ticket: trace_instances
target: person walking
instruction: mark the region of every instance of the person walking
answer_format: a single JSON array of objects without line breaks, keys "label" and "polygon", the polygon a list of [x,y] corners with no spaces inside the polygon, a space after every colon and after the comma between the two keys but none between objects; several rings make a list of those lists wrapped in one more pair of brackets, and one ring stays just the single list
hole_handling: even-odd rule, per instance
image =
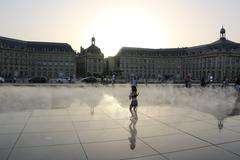
[{"label": "person walking", "polygon": [[112,86],[114,86],[116,78],[115,74],[112,75],[112,81],[111,79],[112,82]]},{"label": "person walking", "polygon": [[202,76],[201,81],[200,83],[201,87],[205,87],[206,85],[205,78],[203,77]]},{"label": "person walking", "polygon": [[185,79],[185,87],[187,88],[191,88],[191,83],[192,81],[190,76],[188,75]]},{"label": "person walking", "polygon": [[137,78],[135,77],[134,76],[131,82],[131,86],[133,86],[137,87]]},{"label": "person walking", "polygon": [[240,96],[240,76],[238,76],[235,82],[235,89],[237,92],[237,96]]},{"label": "person walking", "polygon": [[223,88],[227,87],[229,85],[229,81],[227,77],[226,79],[225,75],[223,79],[222,86]]}]

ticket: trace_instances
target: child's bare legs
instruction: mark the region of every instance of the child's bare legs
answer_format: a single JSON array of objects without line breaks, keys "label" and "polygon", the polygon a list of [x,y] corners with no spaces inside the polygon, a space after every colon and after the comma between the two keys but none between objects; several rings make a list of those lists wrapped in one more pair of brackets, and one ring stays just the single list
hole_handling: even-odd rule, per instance
[{"label": "child's bare legs", "polygon": [[131,113],[131,117],[136,117],[134,118],[138,119],[137,110],[136,111],[136,106],[132,106],[130,105],[129,109]]},{"label": "child's bare legs", "polygon": [[136,120],[137,119],[138,119],[137,111],[137,107],[133,107],[134,112]]},{"label": "child's bare legs", "polygon": [[133,106],[130,105],[129,109],[132,117],[133,117],[133,111],[132,110]]}]

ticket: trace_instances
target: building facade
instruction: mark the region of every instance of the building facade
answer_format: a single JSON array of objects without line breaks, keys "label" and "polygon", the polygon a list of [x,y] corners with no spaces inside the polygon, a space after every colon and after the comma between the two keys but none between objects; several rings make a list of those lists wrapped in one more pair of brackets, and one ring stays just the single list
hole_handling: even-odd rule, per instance
[{"label": "building facade", "polygon": [[104,74],[107,75],[111,75],[116,72],[115,63],[115,57],[111,56],[110,56],[104,59]]},{"label": "building facade", "polygon": [[222,81],[225,77],[233,81],[240,73],[240,43],[233,42],[226,39],[226,32],[224,28],[221,28],[220,33],[220,39],[214,42],[209,44],[191,47],[181,48],[157,49],[136,48],[122,47],[118,53],[115,57],[115,69],[121,71],[122,76],[127,79],[133,76],[136,76],[140,78],[163,79],[168,79],[183,80],[187,76],[191,76],[192,79],[199,80],[203,77],[207,80],[211,75],[214,81],[218,82]]},{"label": "building facade", "polygon": [[83,49],[81,46],[81,50],[79,54],[78,53],[76,57],[77,67],[77,76],[79,77],[94,76],[100,76],[103,74],[104,68],[104,55],[101,51],[95,44],[95,39],[96,38],[92,37],[91,42],[91,47],[90,45],[87,49]]},{"label": "building facade", "polygon": [[63,77],[70,77],[70,76],[74,77],[76,74],[76,70],[75,53],[70,45],[65,43],[40,42],[35,42],[18,40],[4,37],[0,37],[0,76],[7,78],[8,77],[24,78],[39,77],[45,77],[49,79],[52,78]]}]

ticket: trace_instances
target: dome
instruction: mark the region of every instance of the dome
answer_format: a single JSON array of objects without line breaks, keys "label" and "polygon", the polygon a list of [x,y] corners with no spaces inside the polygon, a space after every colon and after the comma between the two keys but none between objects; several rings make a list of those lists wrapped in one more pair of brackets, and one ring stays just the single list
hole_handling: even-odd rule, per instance
[{"label": "dome", "polygon": [[225,34],[225,32],[226,32],[224,28],[222,27],[220,31],[221,34]]},{"label": "dome", "polygon": [[101,54],[101,52],[100,48],[99,48],[96,46],[92,44],[92,45],[85,50],[86,53],[90,53],[88,52],[95,54]]},{"label": "dome", "polygon": [[100,48],[95,45],[95,38],[94,35],[91,39],[92,43],[91,46],[90,46],[86,49],[85,49],[81,52],[84,54],[92,54],[99,55],[103,55],[103,54],[100,49]]}]

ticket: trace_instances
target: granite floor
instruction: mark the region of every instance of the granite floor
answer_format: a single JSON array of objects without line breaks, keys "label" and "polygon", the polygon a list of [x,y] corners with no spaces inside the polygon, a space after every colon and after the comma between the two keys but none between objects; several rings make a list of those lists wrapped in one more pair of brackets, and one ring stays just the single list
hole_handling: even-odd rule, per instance
[{"label": "granite floor", "polygon": [[77,160],[106,160],[129,159],[141,160],[145,159],[154,160],[182,160],[211,159],[225,160],[240,159],[240,116],[235,116],[223,120],[223,127],[220,131],[218,125],[218,120],[210,114],[200,112],[184,108],[178,108],[166,106],[160,107],[138,107],[138,119],[129,119],[130,114],[127,108],[123,108],[117,106],[99,107],[94,108],[84,107],[72,107],[61,109],[49,109],[26,111],[0,113],[0,160],[44,160],[48,159],[55,160]]},{"label": "granite floor", "polygon": [[[130,119],[130,113],[127,105],[129,102],[128,98],[126,104],[122,104],[110,95],[103,95],[99,103],[92,103],[97,107],[88,107],[92,104],[76,104],[58,108],[45,108],[33,107],[31,108],[4,112],[0,112],[0,160],[44,160],[48,159],[55,160],[153,160],[211,160],[215,159],[220,160],[240,160],[240,116],[236,115],[219,120],[213,115],[194,110],[186,107],[175,107],[168,105],[153,105],[145,106],[139,105],[138,110],[138,118]],[[148,103],[141,100],[141,103]],[[116,91],[115,96],[119,94]]]}]

